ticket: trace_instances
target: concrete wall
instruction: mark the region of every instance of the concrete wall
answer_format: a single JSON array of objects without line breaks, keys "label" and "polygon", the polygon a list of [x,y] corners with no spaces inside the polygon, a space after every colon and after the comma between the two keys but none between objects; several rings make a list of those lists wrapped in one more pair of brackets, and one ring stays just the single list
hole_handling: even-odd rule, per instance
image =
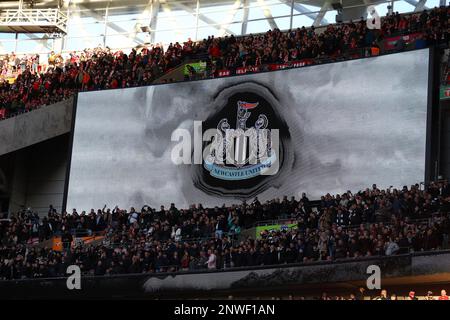
[{"label": "concrete wall", "polygon": [[67,162],[69,138],[69,133],[71,129],[73,108],[73,97],[64,101],[7,119],[0,122],[0,169],[3,173],[2,178],[6,177],[6,183],[2,182],[2,187],[0,191],[1,200],[9,202],[9,212],[16,212],[23,207],[31,207],[41,213],[46,213],[51,203],[57,210],[61,210],[63,199],[64,185]]},{"label": "concrete wall", "polygon": [[26,199],[27,179],[28,171],[26,165],[26,152],[18,152],[12,155],[12,160],[14,163],[12,170],[12,178],[9,184],[9,193],[10,197],[9,212],[16,212],[26,205]]},{"label": "concrete wall", "polygon": [[70,136],[68,133],[57,137],[17,151],[8,154],[1,157],[3,167],[7,174],[7,188],[3,191],[3,195],[9,199],[9,212],[15,213],[22,208],[30,207],[42,214],[46,214],[51,203],[59,212],[62,207],[64,189],[67,164],[69,140]]},{"label": "concrete wall", "polygon": [[71,128],[73,105],[73,97],[64,101],[59,102],[52,105],[43,107],[39,109],[4,120],[0,121],[0,156],[26,147],[52,138],[69,132]]},{"label": "concrete wall", "polygon": [[26,158],[32,161],[27,162],[27,169],[28,173],[26,181],[26,206],[31,207],[41,213],[47,213],[50,203],[60,212],[62,207],[64,188],[66,175],[69,139],[69,134],[62,136],[31,147]]}]

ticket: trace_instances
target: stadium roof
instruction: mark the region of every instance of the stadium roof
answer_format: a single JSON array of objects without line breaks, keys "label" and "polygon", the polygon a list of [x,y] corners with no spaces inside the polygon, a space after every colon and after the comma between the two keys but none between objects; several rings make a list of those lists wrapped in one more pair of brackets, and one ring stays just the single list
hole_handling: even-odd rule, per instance
[{"label": "stadium roof", "polygon": [[[24,6],[42,9],[47,8],[66,8],[71,4],[75,4],[86,10],[91,10],[95,11],[108,9],[110,14],[127,14],[141,12],[147,7],[152,5],[155,0],[69,0],[24,0]],[[336,3],[341,3],[345,7],[362,6],[372,4],[387,2],[386,0],[298,0],[277,0],[290,6],[294,1],[294,6],[306,5],[321,8],[324,4],[329,5]],[[172,6],[173,10],[190,8],[191,10],[195,10],[197,6],[197,0],[159,0],[159,4],[167,4]],[[199,0],[200,7],[211,7],[234,4],[237,0]],[[19,0],[2,0],[0,3],[0,10],[5,9],[13,9],[19,6]],[[251,2],[251,0],[242,0],[241,2],[244,7],[246,2]],[[260,0],[253,0],[253,2],[265,2]],[[420,1],[410,0],[412,4]]]},{"label": "stadium roof", "polygon": [[167,43],[189,39],[198,40],[209,36],[240,35],[263,32],[276,28],[283,30],[305,26],[320,26],[339,21],[354,20],[366,16],[367,6],[374,4],[380,16],[386,15],[390,9],[401,13],[417,11],[438,5],[445,0],[20,0],[0,0],[0,52],[40,52],[81,50],[88,47],[105,46],[117,49],[131,48],[144,43]]}]

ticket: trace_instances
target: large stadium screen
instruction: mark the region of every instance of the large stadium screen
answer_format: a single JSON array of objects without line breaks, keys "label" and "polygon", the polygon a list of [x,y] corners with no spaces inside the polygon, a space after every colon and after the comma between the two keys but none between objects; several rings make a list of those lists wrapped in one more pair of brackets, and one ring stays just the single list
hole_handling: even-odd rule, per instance
[{"label": "large stadium screen", "polygon": [[261,201],[284,196],[297,196],[305,191],[311,199],[326,193],[354,192],[373,184],[383,187],[398,187],[424,181],[429,51],[425,49],[416,51],[310,67],[216,79],[124,89],[82,93],[78,95],[67,195],[67,208],[86,210],[103,206],[138,207],[145,205],[156,206],[174,203],[180,208],[195,203],[211,206],[235,203],[257,197]]}]

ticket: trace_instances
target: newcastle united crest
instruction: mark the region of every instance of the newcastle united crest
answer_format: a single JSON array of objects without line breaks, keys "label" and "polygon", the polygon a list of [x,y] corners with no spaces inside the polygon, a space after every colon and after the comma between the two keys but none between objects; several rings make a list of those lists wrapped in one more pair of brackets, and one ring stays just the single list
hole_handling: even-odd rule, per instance
[{"label": "newcastle united crest", "polygon": [[[233,122],[226,118],[221,118],[216,127],[217,131],[214,141],[211,145],[211,153],[204,158],[204,166],[210,173],[213,177],[224,180],[241,180],[253,178],[260,175],[269,175],[277,172],[269,169],[276,163],[279,141],[277,140],[279,136],[278,129],[268,129],[269,121],[267,115],[258,111],[259,101],[253,101],[251,102],[238,100],[236,104],[236,113],[235,128],[232,127]],[[253,113],[258,117],[253,123],[249,123],[249,119]]]},{"label": "newcastle united crest", "polygon": [[260,193],[270,187],[277,187],[285,173],[285,169],[292,164],[293,159],[289,153],[290,137],[289,129],[283,118],[283,109],[278,100],[268,88],[263,85],[253,82],[242,82],[222,89],[217,94],[211,102],[211,112],[201,123],[201,134],[203,138],[201,161],[192,166],[192,178],[195,186],[206,193],[220,197],[240,198],[247,199]]}]

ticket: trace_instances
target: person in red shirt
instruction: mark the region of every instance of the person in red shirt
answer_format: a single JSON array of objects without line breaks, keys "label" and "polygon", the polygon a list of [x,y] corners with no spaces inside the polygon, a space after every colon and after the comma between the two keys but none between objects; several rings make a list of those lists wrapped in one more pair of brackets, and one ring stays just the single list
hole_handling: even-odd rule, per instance
[{"label": "person in red shirt", "polygon": [[33,83],[33,89],[34,91],[38,91],[40,86],[40,82],[41,81],[37,80]]},{"label": "person in red shirt", "polygon": [[221,52],[219,46],[215,43],[213,43],[209,50],[210,56],[213,58],[217,58],[221,56]]},{"label": "person in red shirt", "polygon": [[118,83],[117,79],[114,78],[111,82],[111,83],[110,87],[113,89],[119,88],[118,87],[119,83]]},{"label": "person in red shirt", "polygon": [[437,299],[440,300],[449,300],[449,298],[446,293],[446,290],[441,290],[441,294],[439,298]]},{"label": "person in red shirt", "polygon": [[51,81],[47,79],[44,83],[44,86],[47,91],[49,91],[51,87]]},{"label": "person in red shirt", "polygon": [[82,89],[83,91],[88,89],[88,85],[90,81],[90,77],[89,73],[85,71],[83,74],[82,85]]}]

